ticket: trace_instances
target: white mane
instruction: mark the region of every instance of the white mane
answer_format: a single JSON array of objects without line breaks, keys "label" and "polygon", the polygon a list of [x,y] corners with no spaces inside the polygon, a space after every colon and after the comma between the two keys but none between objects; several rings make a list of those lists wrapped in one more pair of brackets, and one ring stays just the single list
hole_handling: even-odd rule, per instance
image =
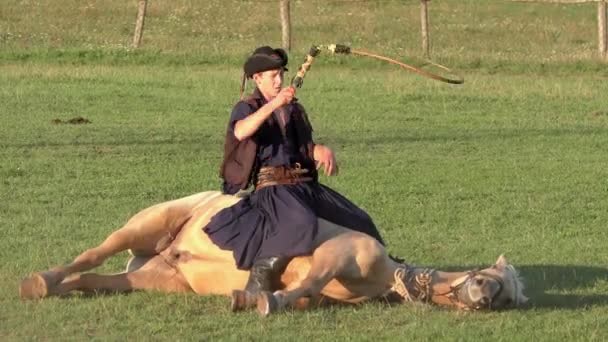
[{"label": "white mane", "polygon": [[509,282],[510,287],[512,291],[512,299],[517,307],[518,306],[526,303],[530,299],[523,294],[524,287],[523,281],[515,267],[509,264],[505,266],[505,275],[508,275],[505,280]]}]

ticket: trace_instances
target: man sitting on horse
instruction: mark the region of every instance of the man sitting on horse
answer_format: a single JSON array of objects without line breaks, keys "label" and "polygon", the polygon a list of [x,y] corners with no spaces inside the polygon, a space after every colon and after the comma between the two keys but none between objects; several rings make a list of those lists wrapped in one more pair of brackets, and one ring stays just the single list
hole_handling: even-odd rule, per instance
[{"label": "man sitting on horse", "polygon": [[312,128],[303,107],[294,96],[296,90],[292,87],[282,88],[288,57],[284,50],[264,46],[256,49],[244,64],[243,86],[246,79],[253,79],[256,87],[251,96],[241,99],[233,108],[226,132],[224,158],[220,171],[223,181],[223,193],[234,194],[253,185],[255,189],[235,205],[219,212],[204,229],[212,241],[221,248],[232,251],[238,268],[245,270],[250,269],[250,277],[243,295],[252,297],[261,291],[273,291],[279,275],[292,257],[304,255],[311,255],[313,251],[313,241],[318,231],[318,217],[342,226],[368,234],[384,244],[380,235],[369,215],[334,190],[319,183],[317,169],[323,166],[325,173],[329,176],[337,174],[338,168],[334,153],[329,147],[313,143]]}]

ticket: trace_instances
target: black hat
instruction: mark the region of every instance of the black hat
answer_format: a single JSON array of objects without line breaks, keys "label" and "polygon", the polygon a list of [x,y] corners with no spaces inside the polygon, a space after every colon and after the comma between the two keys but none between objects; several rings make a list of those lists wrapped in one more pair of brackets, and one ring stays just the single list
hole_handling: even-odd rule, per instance
[{"label": "black hat", "polygon": [[287,71],[286,66],[288,62],[288,56],[285,50],[278,48],[274,49],[269,46],[263,46],[256,49],[250,57],[246,61],[243,67],[245,73],[248,78],[250,78],[256,73],[269,70],[280,69]]}]

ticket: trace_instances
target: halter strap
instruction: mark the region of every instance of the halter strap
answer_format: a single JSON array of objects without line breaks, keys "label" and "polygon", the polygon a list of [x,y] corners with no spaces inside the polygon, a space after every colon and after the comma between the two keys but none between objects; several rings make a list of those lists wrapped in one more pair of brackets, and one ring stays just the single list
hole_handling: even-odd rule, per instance
[{"label": "halter strap", "polygon": [[486,272],[476,270],[468,271],[466,275],[455,280],[450,286],[450,290],[446,293],[455,304],[463,308],[468,310],[477,308],[472,308],[457,300],[455,301],[453,300],[457,297],[456,294],[464,285],[476,276],[479,275],[491,278],[496,281],[499,285],[499,289],[490,300],[490,306],[502,292],[504,288],[504,283],[502,279],[496,276]]},{"label": "halter strap", "polygon": [[416,267],[412,267],[406,264],[402,264],[394,271],[394,283],[389,292],[397,293],[401,297],[404,302],[420,301],[425,302],[430,302],[433,296],[441,296],[446,297],[456,306],[462,309],[469,310],[476,309],[469,306],[459,300],[457,294],[462,288],[467,283],[476,276],[480,275],[491,278],[499,284],[499,289],[491,299],[491,304],[501,294],[504,288],[504,281],[498,277],[486,272],[474,270],[467,272],[467,274],[454,280],[450,285],[450,290],[442,293],[433,293],[432,286],[432,278],[435,270],[426,268],[421,273],[415,274]]}]

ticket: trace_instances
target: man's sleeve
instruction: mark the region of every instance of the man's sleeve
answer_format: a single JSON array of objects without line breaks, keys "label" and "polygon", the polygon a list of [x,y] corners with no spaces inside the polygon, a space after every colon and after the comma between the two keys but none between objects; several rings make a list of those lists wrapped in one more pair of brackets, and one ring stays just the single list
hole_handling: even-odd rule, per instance
[{"label": "man's sleeve", "polygon": [[243,120],[244,119],[249,115],[251,114],[251,107],[246,103],[242,101],[239,101],[234,107],[231,114],[230,120],[228,126],[228,131],[234,135],[234,129],[237,121]]}]

